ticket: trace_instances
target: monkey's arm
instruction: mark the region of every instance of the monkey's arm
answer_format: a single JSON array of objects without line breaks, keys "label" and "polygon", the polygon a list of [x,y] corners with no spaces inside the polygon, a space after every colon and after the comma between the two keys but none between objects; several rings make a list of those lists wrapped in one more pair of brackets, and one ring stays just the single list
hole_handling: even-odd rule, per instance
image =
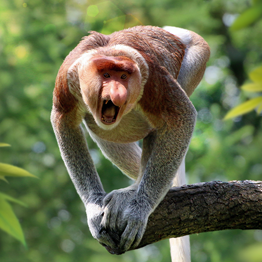
[{"label": "monkey's arm", "polygon": [[143,235],[149,215],[150,215],[164,197],[171,186],[176,172],[180,165],[185,154],[194,128],[196,112],[191,102],[185,93],[174,79],[170,77],[168,73],[164,72],[167,76],[163,84],[169,85],[170,89],[169,99],[165,101],[166,105],[162,113],[162,118],[164,124],[146,137],[143,142],[142,165],[141,174],[136,183],[127,188],[113,191],[106,196],[104,200],[104,216],[101,224],[107,229],[123,232],[118,246],[120,253],[138,245]]},{"label": "monkey's arm", "polygon": [[100,240],[107,245],[114,246],[114,244],[109,235],[100,233],[101,229],[99,226],[102,218],[102,201],[105,195],[105,192],[102,185],[88,150],[87,144],[80,126],[81,119],[76,110],[66,113],[61,113],[53,107],[51,115],[51,120],[62,157],[67,168],[68,172],[75,187],[86,208],[88,220],[88,224],[93,237]]}]

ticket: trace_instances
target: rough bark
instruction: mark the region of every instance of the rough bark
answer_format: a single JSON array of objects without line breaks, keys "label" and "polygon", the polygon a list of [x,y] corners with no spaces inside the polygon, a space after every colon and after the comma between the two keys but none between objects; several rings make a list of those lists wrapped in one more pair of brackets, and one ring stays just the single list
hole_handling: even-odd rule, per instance
[{"label": "rough bark", "polygon": [[[177,188],[172,188],[157,208],[151,215],[149,219],[146,231],[142,240],[138,247],[139,248],[158,241],[168,238],[176,237],[198,233],[229,229],[262,229],[262,181],[240,181],[224,182],[215,181],[211,182],[189,185]],[[108,250],[109,252],[117,254],[118,250]]]}]

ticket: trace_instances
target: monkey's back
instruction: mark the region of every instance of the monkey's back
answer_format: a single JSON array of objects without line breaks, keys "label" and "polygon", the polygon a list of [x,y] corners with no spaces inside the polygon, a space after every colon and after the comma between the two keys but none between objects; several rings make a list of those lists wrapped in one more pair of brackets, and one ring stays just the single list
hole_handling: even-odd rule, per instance
[{"label": "monkey's back", "polygon": [[109,45],[119,43],[128,45],[134,48],[140,52],[144,56],[148,59],[152,61],[152,64],[148,62],[149,66],[149,70],[153,67],[152,69],[155,69],[155,65],[158,64],[165,67],[176,79],[185,53],[185,46],[177,37],[163,29],[158,27],[148,26],[138,26],[120,31],[112,34],[112,41],[109,41]]},{"label": "monkey's back", "polygon": [[112,34],[107,36],[96,32],[91,32],[91,35],[85,38],[87,40],[96,39],[96,45],[99,47],[112,47],[119,44],[129,46],[139,51],[148,63],[150,73],[156,69],[156,65],[165,67],[174,78],[177,79],[179,71],[185,52],[186,46],[181,42],[179,38],[163,29],[158,27],[150,26],[137,26],[130,28],[115,32]]}]

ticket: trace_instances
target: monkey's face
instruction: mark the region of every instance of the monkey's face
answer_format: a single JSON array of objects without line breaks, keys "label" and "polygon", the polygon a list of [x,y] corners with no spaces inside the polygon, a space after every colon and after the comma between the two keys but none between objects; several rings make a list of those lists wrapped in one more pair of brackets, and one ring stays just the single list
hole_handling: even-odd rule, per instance
[{"label": "monkey's face", "polygon": [[97,56],[92,59],[84,69],[79,71],[81,93],[84,101],[95,120],[98,126],[106,130],[112,129],[118,125],[124,115],[131,111],[140,97],[141,89],[141,79],[139,70],[136,64],[128,58],[124,57],[113,57]]}]

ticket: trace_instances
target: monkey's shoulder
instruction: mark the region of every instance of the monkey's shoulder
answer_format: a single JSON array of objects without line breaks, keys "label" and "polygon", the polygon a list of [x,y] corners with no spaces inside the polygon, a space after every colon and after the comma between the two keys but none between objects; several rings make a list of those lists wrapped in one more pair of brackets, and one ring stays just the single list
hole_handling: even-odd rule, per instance
[{"label": "monkey's shoulder", "polygon": [[119,124],[114,128],[110,130],[105,130],[98,126],[95,121],[91,114],[86,114],[84,121],[88,131],[90,131],[100,138],[108,141],[120,143],[129,143],[133,142],[138,141],[144,138],[154,129],[147,119],[137,110],[133,110],[127,114],[128,115],[123,116]]}]

